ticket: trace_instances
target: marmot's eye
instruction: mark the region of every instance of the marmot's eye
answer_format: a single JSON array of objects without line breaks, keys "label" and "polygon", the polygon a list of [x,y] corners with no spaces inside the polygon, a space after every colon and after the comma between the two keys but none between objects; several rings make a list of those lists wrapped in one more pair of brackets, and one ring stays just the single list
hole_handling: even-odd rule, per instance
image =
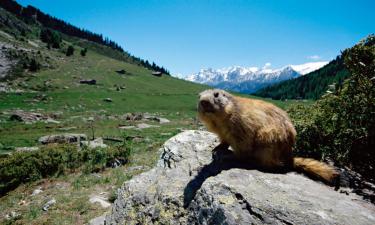
[{"label": "marmot's eye", "polygon": [[219,93],[217,92],[215,92],[214,95],[215,98],[219,96]]}]

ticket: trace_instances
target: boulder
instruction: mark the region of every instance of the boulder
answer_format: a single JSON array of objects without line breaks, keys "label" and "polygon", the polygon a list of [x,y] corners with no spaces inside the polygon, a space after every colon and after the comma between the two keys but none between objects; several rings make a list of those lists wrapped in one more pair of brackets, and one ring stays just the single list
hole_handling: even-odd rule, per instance
[{"label": "boulder", "polygon": [[35,151],[39,150],[39,147],[35,146],[33,147],[16,147],[15,150],[17,152],[24,152],[31,151]]},{"label": "boulder", "polygon": [[97,217],[90,220],[88,224],[89,225],[105,225],[105,215],[103,215],[98,217]]},{"label": "boulder", "polygon": [[136,125],[138,130],[150,128],[160,127],[156,125],[152,125],[144,123],[141,123]]},{"label": "boulder", "polygon": [[88,139],[86,138],[88,137],[84,134],[73,134],[67,133],[69,134],[61,134],[49,135],[40,137],[38,141],[42,144],[61,143],[80,143],[80,141]]},{"label": "boulder", "polygon": [[18,110],[11,112],[10,119],[11,120],[15,121],[26,122],[30,123],[47,119],[49,117],[47,117],[40,113],[31,112],[27,112],[22,110]]},{"label": "boulder", "polygon": [[165,118],[157,117],[156,117],[153,119],[161,124],[168,123],[170,122],[171,121]]},{"label": "boulder", "polygon": [[127,113],[123,115],[122,118],[122,119],[127,120],[142,120],[143,118],[143,114],[141,113]]},{"label": "boulder", "polygon": [[108,147],[105,143],[104,145],[103,138],[96,138],[96,139],[89,141],[81,141],[81,146],[86,146],[90,149],[99,148],[104,148]]},{"label": "boulder", "polygon": [[160,149],[161,155],[156,167],[147,172],[143,173],[124,183],[118,191],[118,197],[113,206],[111,212],[106,218],[106,224],[375,224],[375,206],[365,201],[359,196],[353,193],[347,195],[341,194],[325,184],[315,181],[295,172],[282,173],[282,174],[262,172],[240,163],[212,159],[211,151],[219,142],[215,135],[205,131],[186,131],[169,139]]},{"label": "boulder", "polygon": [[54,205],[55,203],[56,205],[56,201],[55,198],[53,198],[51,199],[44,204],[42,208],[43,211],[48,211],[50,207]]},{"label": "boulder", "polygon": [[43,191],[41,187],[39,187],[33,191],[31,195],[31,196],[35,196],[43,192]]},{"label": "boulder", "polygon": [[112,102],[114,101],[110,98],[106,98],[104,99],[103,100],[103,101],[108,102]]},{"label": "boulder", "polygon": [[112,205],[108,202],[108,198],[104,196],[97,195],[93,195],[89,198],[89,202],[93,204],[95,204],[99,203],[102,208],[107,208],[111,206]]}]

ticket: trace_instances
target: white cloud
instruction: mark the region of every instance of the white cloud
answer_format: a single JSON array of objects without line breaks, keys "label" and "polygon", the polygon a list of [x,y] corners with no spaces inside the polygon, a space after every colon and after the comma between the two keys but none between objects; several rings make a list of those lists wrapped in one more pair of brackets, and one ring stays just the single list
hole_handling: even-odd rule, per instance
[{"label": "white cloud", "polygon": [[312,56],[308,56],[307,58],[313,60],[317,60],[321,59],[321,56],[317,55],[310,55]]},{"label": "white cloud", "polygon": [[265,64],[262,69],[264,70],[270,68],[272,64],[269,62],[265,63]]}]

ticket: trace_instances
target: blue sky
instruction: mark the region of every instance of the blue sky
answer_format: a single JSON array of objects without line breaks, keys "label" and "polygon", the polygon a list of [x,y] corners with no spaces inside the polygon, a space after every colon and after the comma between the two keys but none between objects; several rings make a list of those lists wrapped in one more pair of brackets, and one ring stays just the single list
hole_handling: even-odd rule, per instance
[{"label": "blue sky", "polygon": [[235,65],[261,67],[266,63],[271,63],[274,69],[288,64],[298,64],[316,60],[324,61],[332,59],[344,49],[351,46],[364,37],[371,33],[375,33],[375,1],[371,0],[342,1],[317,0],[313,1],[281,0],[268,1],[222,0],[111,0],[17,0],[23,5],[32,4],[43,11],[73,24],[107,36],[121,45],[126,50],[134,55],[153,61],[167,68],[174,74],[180,74],[187,75],[206,67],[219,68]]}]

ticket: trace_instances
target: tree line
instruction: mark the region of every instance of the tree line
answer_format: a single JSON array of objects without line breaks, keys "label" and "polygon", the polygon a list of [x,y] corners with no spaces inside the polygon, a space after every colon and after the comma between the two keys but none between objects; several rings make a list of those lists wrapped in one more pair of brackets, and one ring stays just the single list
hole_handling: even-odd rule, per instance
[{"label": "tree line", "polygon": [[329,85],[340,86],[343,82],[346,79],[351,75],[347,69],[344,64],[344,60],[342,56],[338,56],[338,57],[322,68],[318,70],[297,78],[281,82],[264,88],[257,91],[257,92],[253,94],[262,97],[270,98],[279,100],[292,99],[318,99],[329,89]]},{"label": "tree line", "polygon": [[45,28],[49,28],[58,31],[67,35],[76,37],[84,39],[107,46],[122,53],[129,55],[135,61],[139,63],[147,68],[167,74],[169,74],[169,71],[163,67],[158,66],[154,63],[150,63],[146,60],[140,59],[142,58],[132,56],[123,49],[120,45],[106,37],[101,34],[94,33],[90,31],[85,29],[79,28],[71,24],[57,18],[44,13],[38,9],[32,6],[23,7],[15,1],[11,0],[0,0],[0,6],[13,14],[17,16],[27,23],[33,23],[38,22],[44,26]]}]

